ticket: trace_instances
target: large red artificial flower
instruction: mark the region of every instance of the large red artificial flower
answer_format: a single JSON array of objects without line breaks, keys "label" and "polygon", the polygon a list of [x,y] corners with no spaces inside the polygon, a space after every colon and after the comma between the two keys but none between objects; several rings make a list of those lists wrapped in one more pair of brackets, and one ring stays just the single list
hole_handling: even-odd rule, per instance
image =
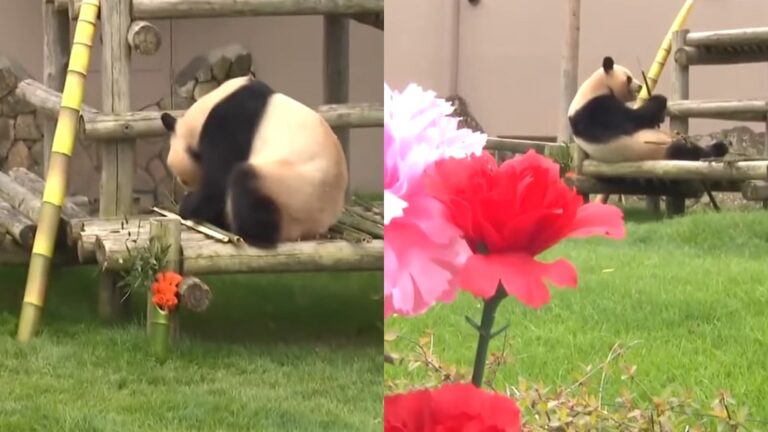
[{"label": "large red artificial flower", "polygon": [[515,432],[521,430],[520,411],[514,400],[500,394],[485,391],[467,383],[447,384],[435,390],[422,389],[402,394],[386,395],[384,399],[384,432]]},{"label": "large red artificial flower", "polygon": [[447,207],[453,222],[461,231],[473,253],[458,273],[458,282],[462,288],[485,299],[494,296],[500,281],[508,293],[530,307],[539,307],[549,302],[550,294],[544,281],[563,287],[576,287],[578,274],[572,264],[563,258],[549,263],[535,260],[536,256],[568,237],[583,237],[597,235],[620,239],[626,235],[622,211],[614,206],[596,203],[583,204],[581,196],[559,178],[560,167],[557,163],[532,151],[496,165],[495,158],[487,152],[462,158],[437,161],[425,175],[425,184],[430,193]]}]

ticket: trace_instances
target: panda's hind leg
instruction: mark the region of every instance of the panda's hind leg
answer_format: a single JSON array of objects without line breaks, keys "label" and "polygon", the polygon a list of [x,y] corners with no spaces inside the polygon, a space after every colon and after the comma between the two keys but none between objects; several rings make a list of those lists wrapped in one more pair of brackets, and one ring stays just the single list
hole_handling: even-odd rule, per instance
[{"label": "panda's hind leg", "polygon": [[670,144],[667,148],[666,154],[666,158],[672,160],[678,160],[697,161],[702,159],[715,158],[721,158],[728,154],[730,147],[726,142],[718,141],[707,146],[702,146],[692,143],[688,143],[682,139],[677,139]]},{"label": "panda's hind leg", "polygon": [[229,177],[227,206],[232,232],[242,237],[245,242],[253,246],[264,248],[272,248],[276,246],[279,240],[280,226],[280,209],[274,199],[264,192],[259,174],[255,168],[247,163],[239,163],[233,170]]}]

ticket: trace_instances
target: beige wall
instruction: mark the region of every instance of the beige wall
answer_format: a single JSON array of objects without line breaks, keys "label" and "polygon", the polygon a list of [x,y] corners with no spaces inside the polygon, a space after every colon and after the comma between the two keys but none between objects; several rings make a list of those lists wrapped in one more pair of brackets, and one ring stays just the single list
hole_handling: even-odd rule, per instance
[{"label": "beige wall", "polygon": [[[387,31],[385,35],[385,79],[390,86],[401,89],[411,80],[433,89],[442,95],[457,92],[466,99],[473,114],[491,135],[556,134],[559,111],[560,61],[566,21],[565,0],[481,0],[478,6],[471,6],[467,0],[386,0]],[[627,0],[582,0],[579,80],[599,67],[603,55],[610,55],[633,70],[648,69],[667,30],[682,4],[682,0],[648,0],[635,2]],[[728,66],[699,66],[691,69],[691,99],[722,98],[768,98],[768,64]],[[693,32],[743,27],[768,26],[768,0],[698,0],[686,24]],[[690,132],[699,133],[736,125],[731,123],[693,119]],[[656,91],[669,94],[671,67],[666,67]],[[759,131],[765,127],[751,122],[750,127]],[[638,30],[626,30],[634,25]]]},{"label": "beige wall", "polygon": [[[147,105],[170,93],[171,79],[192,57],[223,45],[238,43],[251,51],[257,73],[275,87],[311,105],[322,104],[322,17],[265,17],[261,18],[234,18],[167,20],[154,22],[163,32],[163,44],[159,53],[151,57],[134,56],[132,80],[132,104],[135,110]],[[0,0],[0,55],[7,55],[17,60],[39,80],[42,76],[42,37],[40,0]],[[352,102],[383,102],[383,36],[381,31],[353,22],[351,26],[350,59],[350,98]],[[382,189],[382,128],[355,129],[351,135],[351,161],[352,187],[358,191],[377,191]],[[86,92],[86,103],[96,107],[100,106],[100,44],[94,45],[94,54]]]}]

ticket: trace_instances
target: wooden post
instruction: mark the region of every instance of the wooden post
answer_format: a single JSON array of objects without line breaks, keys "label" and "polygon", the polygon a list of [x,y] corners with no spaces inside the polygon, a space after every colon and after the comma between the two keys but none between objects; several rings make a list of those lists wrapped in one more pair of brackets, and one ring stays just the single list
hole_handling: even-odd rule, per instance
[{"label": "wooden post", "polygon": [[[340,16],[324,16],[324,103],[329,104],[347,103],[349,99],[349,22],[347,18]],[[342,145],[346,159],[348,174],[351,157],[349,151],[349,144],[350,132],[348,128],[333,128]],[[350,195],[350,188],[348,185],[346,194],[348,200]]]},{"label": "wooden post", "polygon": [[[766,159],[768,159],[768,115],[766,115],[765,128],[765,134],[763,154]],[[762,202],[762,205],[764,209],[768,209],[768,200]]]},{"label": "wooden post", "polygon": [[567,116],[568,108],[577,90],[578,80],[578,66],[580,23],[580,8],[581,0],[569,0],[567,10],[567,21],[566,34],[561,59],[561,114],[559,122],[557,142],[569,145],[571,141],[571,132]]},{"label": "wooden post", "polygon": [[[181,273],[181,224],[178,219],[171,217],[158,217],[150,219],[150,223],[149,232],[150,238],[155,238],[160,244],[168,247],[168,251],[164,265],[158,270],[163,271],[172,271],[177,273]],[[179,334],[178,316],[176,312],[172,312],[169,317],[170,332],[172,341],[177,339]],[[152,296],[148,286],[147,309],[147,333],[150,337],[151,327],[151,323],[150,319],[154,305],[152,301]]]},{"label": "wooden post", "polygon": [[[104,2],[101,12],[102,52],[102,110],[107,113],[121,113],[130,111],[130,48],[127,38],[131,20],[131,0],[113,0]],[[132,205],[132,195],[135,158],[134,150],[135,140],[121,140],[101,143],[101,169],[99,217],[110,217],[130,214]],[[104,319],[111,320],[119,317],[120,309],[116,308],[121,297],[120,293],[116,286],[117,274],[103,272],[99,294],[100,315]]]},{"label": "wooden post", "polygon": [[[66,76],[68,61],[70,54],[70,20],[67,10],[57,10],[56,5],[48,0],[42,0],[43,14],[43,37],[44,41],[43,52],[43,82],[45,86],[60,93],[63,91],[64,81]],[[43,123],[43,157],[42,178],[46,177],[49,165],[49,160],[55,127],[55,120],[46,118]]]},{"label": "wooden post", "polygon": [[[689,97],[689,66],[673,61],[672,91],[672,100],[687,100]],[[680,197],[666,196],[666,212],[668,216],[673,216],[685,213],[685,199]],[[670,128],[673,132],[676,130],[683,134],[687,134],[689,129],[689,120],[687,117],[675,116],[670,116]],[[672,40],[672,53],[685,45],[685,40],[688,33],[688,29],[682,29],[673,33]]]}]

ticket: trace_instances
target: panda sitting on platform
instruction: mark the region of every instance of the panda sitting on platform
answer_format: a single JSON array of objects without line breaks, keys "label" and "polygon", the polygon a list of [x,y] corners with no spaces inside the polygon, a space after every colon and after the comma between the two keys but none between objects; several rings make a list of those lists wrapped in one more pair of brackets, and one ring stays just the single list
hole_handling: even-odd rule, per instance
[{"label": "panda sitting on platform", "polygon": [[162,125],[170,134],[170,146],[166,165],[188,191],[181,203],[179,213],[182,218],[206,222],[240,236],[249,244],[261,247],[275,247],[279,242],[315,238],[326,233],[343,212],[348,178],[345,154],[336,135],[319,113],[292,98],[273,90],[265,83],[246,76],[230,79],[199,99],[178,119],[168,113],[161,114]]},{"label": "panda sitting on platform", "polygon": [[721,158],[729,152],[729,144],[719,141],[705,147],[685,142],[681,137],[674,136],[670,131],[659,129],[659,125],[664,122],[668,99],[661,95],[653,95],[639,108],[631,108],[626,104],[635,100],[641,87],[627,68],[615,63],[611,57],[604,57],[602,66],[582,83],[569,107],[568,116],[574,140],[592,160],[608,163],[627,162],[650,160],[688,160],[693,161],[708,158]]}]

